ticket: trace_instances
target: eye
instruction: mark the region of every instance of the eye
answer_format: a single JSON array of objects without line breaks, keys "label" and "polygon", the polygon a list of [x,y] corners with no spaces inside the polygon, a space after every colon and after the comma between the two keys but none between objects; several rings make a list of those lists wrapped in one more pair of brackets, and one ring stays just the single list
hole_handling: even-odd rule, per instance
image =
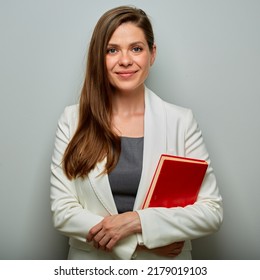
[{"label": "eye", "polygon": [[117,53],[117,52],[116,48],[108,48],[107,50],[107,54],[113,54]]},{"label": "eye", "polygon": [[132,50],[134,51],[132,52],[141,52],[143,49],[141,47],[137,46],[135,48],[134,46]]}]

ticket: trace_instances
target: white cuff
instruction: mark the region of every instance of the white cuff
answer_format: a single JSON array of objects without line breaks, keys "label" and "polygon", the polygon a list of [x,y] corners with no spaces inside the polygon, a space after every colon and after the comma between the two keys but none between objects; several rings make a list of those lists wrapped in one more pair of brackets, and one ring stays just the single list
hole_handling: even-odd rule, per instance
[{"label": "white cuff", "polygon": [[144,244],[143,237],[141,233],[137,233],[136,235],[137,237],[137,241],[139,245],[143,246]]}]

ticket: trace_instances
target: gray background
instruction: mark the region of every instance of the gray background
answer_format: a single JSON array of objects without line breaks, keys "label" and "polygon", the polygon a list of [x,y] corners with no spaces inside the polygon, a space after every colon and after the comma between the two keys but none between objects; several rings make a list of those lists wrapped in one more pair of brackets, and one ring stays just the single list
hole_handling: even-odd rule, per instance
[{"label": "gray background", "polygon": [[0,259],[65,259],[67,254],[67,239],[56,232],[52,226],[49,201],[49,188],[50,164],[57,121],[65,106],[77,102],[84,72],[87,45],[94,26],[99,17],[108,9],[123,4],[132,4],[144,9],[150,16],[154,27],[158,50],[157,59],[147,83],[149,87],[166,100],[182,106],[192,108],[203,132],[218,180],[220,189],[224,199],[224,223],[219,232],[209,237],[193,241],[193,258],[198,259],[260,259],[260,208],[259,167],[260,151],[259,146],[260,126],[259,117],[260,97],[259,93],[260,55],[260,2],[251,0],[161,0],[137,1],[37,0],[0,0],[0,7],[0,140],[0,225]]}]

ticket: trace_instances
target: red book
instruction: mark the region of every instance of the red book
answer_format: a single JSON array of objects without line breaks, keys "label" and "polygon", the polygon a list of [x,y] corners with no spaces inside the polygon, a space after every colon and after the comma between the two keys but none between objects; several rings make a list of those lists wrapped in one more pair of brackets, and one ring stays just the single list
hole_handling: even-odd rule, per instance
[{"label": "red book", "polygon": [[142,208],[153,207],[165,207],[169,208],[178,206],[183,207],[187,205],[193,204],[196,200],[208,166],[207,161],[162,154],[160,158],[150,186],[146,195]]}]

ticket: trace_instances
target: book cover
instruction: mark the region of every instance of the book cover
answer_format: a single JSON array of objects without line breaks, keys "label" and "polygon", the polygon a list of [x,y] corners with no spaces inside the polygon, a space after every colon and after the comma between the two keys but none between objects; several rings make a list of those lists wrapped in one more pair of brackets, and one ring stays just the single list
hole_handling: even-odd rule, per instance
[{"label": "book cover", "polygon": [[153,207],[184,207],[188,205],[193,204],[196,200],[208,166],[207,162],[203,160],[175,156],[163,154],[160,158],[154,175],[152,181],[145,198],[142,208]]}]

